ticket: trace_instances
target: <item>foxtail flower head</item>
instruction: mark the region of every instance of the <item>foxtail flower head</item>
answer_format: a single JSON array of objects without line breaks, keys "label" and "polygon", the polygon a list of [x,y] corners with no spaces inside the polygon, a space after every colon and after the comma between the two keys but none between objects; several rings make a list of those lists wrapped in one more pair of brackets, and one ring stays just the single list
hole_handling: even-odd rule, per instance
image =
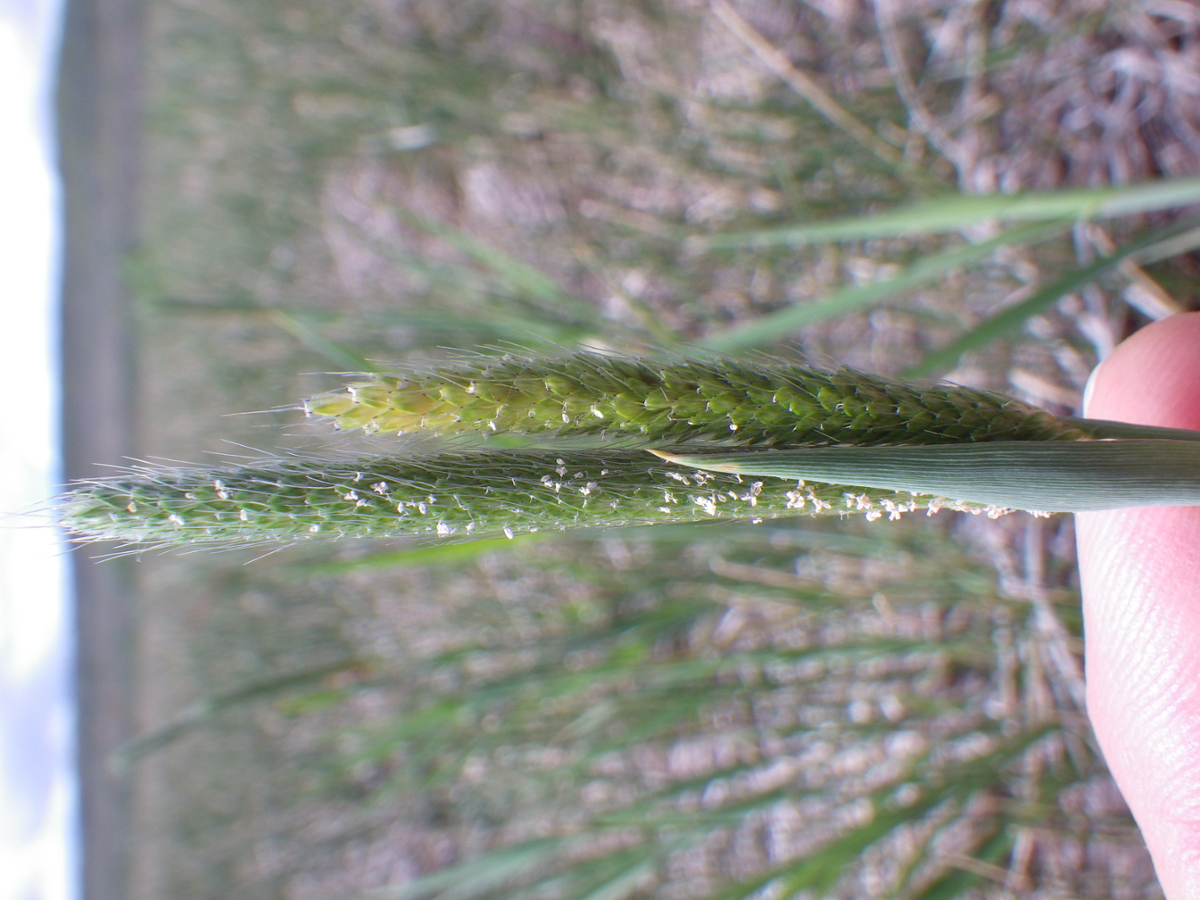
[{"label": "foxtail flower head", "polygon": [[803,484],[777,479],[753,480],[666,463],[638,450],[581,451],[505,450],[410,457],[378,457],[352,460],[284,459],[238,468],[214,469],[140,470],[124,476],[78,484],[58,502],[63,526],[83,540],[108,540],[144,545],[252,543],[360,537],[517,535],[531,532],[743,518],[762,519],[801,515],[862,514],[873,517],[955,506],[951,502],[904,492]]},{"label": "foxtail flower head", "polygon": [[920,386],[894,382],[846,368],[829,371],[783,363],[759,364],[725,359],[657,362],[586,354],[544,360],[511,356],[473,359],[395,375],[364,376],[344,388],[312,398],[303,406],[309,415],[331,419],[337,428],[384,433],[426,432],[448,434],[509,432],[533,435],[580,435],[635,436],[646,442],[712,441],[743,447],[928,444],[991,441],[1078,439],[1085,436],[1078,428],[1047,413],[1002,395],[956,386]]}]

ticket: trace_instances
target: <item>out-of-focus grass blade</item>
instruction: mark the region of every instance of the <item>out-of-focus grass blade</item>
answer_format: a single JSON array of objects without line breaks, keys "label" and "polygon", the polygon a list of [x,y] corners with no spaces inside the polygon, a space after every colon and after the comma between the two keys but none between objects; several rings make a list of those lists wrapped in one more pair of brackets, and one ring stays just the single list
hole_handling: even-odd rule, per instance
[{"label": "out-of-focus grass blade", "polygon": [[1147,265],[1192,251],[1200,247],[1200,226],[1196,226],[1176,236],[1162,241],[1147,249],[1138,256],[1138,262],[1143,265]]},{"label": "out-of-focus grass blade", "polygon": [[119,765],[126,765],[147,754],[166,746],[207,723],[222,711],[253,701],[319,682],[331,675],[360,667],[364,662],[359,659],[343,659],[334,663],[307,670],[288,673],[265,680],[252,683],[224,694],[198,701],[188,707],[169,725],[129,742],[113,753],[114,761]]},{"label": "out-of-focus grass blade", "polygon": [[364,372],[375,372],[378,367],[359,354],[341,345],[326,338],[299,318],[279,310],[272,310],[268,316],[280,327],[345,371]]},{"label": "out-of-focus grass blade", "polygon": [[880,215],[848,218],[826,222],[749,232],[732,233],[693,238],[696,249],[762,248],[811,244],[834,241],[949,233],[980,222],[995,219],[1003,221],[1045,221],[1113,217],[1179,207],[1200,202],[1200,178],[1187,178],[1100,189],[1072,190],[1032,194],[954,195],[933,199]]},{"label": "out-of-focus grass blade", "polygon": [[[919,893],[907,895],[912,900],[950,900],[961,896],[969,888],[983,879],[984,875],[977,871],[961,867],[955,867],[950,869]],[[990,865],[995,867],[1010,850],[1014,840],[1012,830],[1006,827],[1001,827],[973,857],[967,858],[986,866]]]},{"label": "out-of-focus grass blade", "polygon": [[842,447],[697,455],[653,452],[677,464],[753,477],[764,476],[903,491],[999,507],[1052,512],[1070,512],[1144,506],[1186,505],[1200,507],[1200,442],[1166,440],[1121,440],[1113,441],[1039,441],[880,447]]},{"label": "out-of-focus grass blade", "polygon": [[[797,529],[772,528],[765,524],[745,525],[734,522],[717,525],[701,522],[673,525],[623,527],[604,529],[605,539],[626,538],[649,542],[659,546],[687,545],[710,536],[725,548],[748,544],[759,545],[764,544],[798,550],[828,549],[861,555],[879,555],[890,547],[885,535],[864,537],[832,531],[819,531],[811,528]],[[469,562],[488,553],[508,551],[534,541],[550,539],[564,540],[562,535],[540,532],[516,535],[512,538],[485,538],[455,543],[439,542],[368,554],[355,559],[288,564],[285,571],[302,577],[338,575],[353,572],[416,566],[436,566]]]},{"label": "out-of-focus grass blade", "polygon": [[[541,341],[554,349],[570,345],[596,332],[593,327],[556,320],[531,311],[524,315],[505,313],[490,309],[479,315],[465,315],[461,309],[434,306],[430,310],[417,311],[388,309],[348,313],[327,309],[295,307],[266,307],[251,301],[234,300],[219,302],[198,301],[170,298],[155,301],[155,307],[172,311],[205,315],[234,313],[242,315],[271,317],[281,313],[308,329],[308,339],[322,340],[316,327],[330,325],[354,329],[359,334],[369,336],[391,329],[402,328],[416,332],[423,340],[432,343],[460,338],[482,345],[509,343],[535,348]],[[462,296],[480,293],[477,286],[462,288]],[[509,297],[495,297],[510,306],[515,304]]]},{"label": "out-of-focus grass blade", "polygon": [[488,538],[456,543],[442,543],[423,545],[368,555],[358,559],[342,560],[311,564],[296,564],[288,567],[289,571],[305,576],[325,576],[372,570],[416,566],[435,566],[472,561],[484,554],[511,549],[521,543],[544,537],[539,534],[518,535],[513,538]]},{"label": "out-of-focus grass blade", "polygon": [[562,290],[551,278],[534,268],[517,260],[495,247],[474,238],[444,222],[418,214],[408,209],[399,210],[405,218],[430,234],[450,244],[506,281],[510,287],[537,301],[549,311],[561,313],[564,309],[584,321],[600,322],[602,318],[599,309]]},{"label": "out-of-focus grass blade", "polygon": [[554,858],[563,843],[562,839],[549,838],[531,841],[520,845],[494,850],[474,860],[432,873],[401,885],[378,888],[368,891],[366,896],[375,900],[412,900],[437,894],[440,900],[474,900],[508,884]]},{"label": "out-of-focus grass blade", "polygon": [[779,886],[770,893],[787,898],[803,891],[814,890],[819,897],[840,878],[846,865],[860,857],[863,850],[904,822],[915,820],[927,809],[943,798],[938,793],[931,792],[912,806],[900,811],[883,812],[877,799],[872,804],[873,812],[868,822],[807,855],[784,863],[736,883],[711,896],[708,900],[741,900],[757,895],[766,885]]},{"label": "out-of-focus grass blade", "polygon": [[633,860],[632,864],[622,866],[619,872],[579,897],[579,900],[622,900],[637,891],[639,883],[646,877],[656,871],[658,863],[658,848],[648,842],[640,849],[630,852],[627,857]]},{"label": "out-of-focus grass blade", "polygon": [[482,344],[509,342],[525,346],[542,342],[554,347],[570,344],[593,333],[595,329],[554,320],[532,312],[525,315],[508,314],[490,310],[478,316],[467,315],[460,309],[445,307],[422,311],[382,310],[346,315],[324,310],[284,310],[290,315],[307,322],[355,325],[361,334],[397,328],[410,329],[429,339],[465,337]]},{"label": "out-of-focus grass blade", "polygon": [[748,323],[729,332],[711,337],[701,342],[703,348],[723,353],[732,353],[775,343],[804,327],[827,319],[852,313],[913,290],[934,280],[949,271],[985,259],[1000,247],[1024,243],[1062,229],[1067,223],[1062,220],[1011,229],[977,244],[970,244],[922,257],[891,278],[874,283],[843,288],[820,300],[784,309]]},{"label": "out-of-focus grass blade", "polygon": [[925,377],[941,369],[952,367],[964,353],[979,349],[1019,328],[1026,320],[1050,307],[1061,299],[1115,269],[1126,260],[1145,252],[1153,253],[1155,248],[1180,236],[1181,232],[1190,231],[1196,228],[1195,220],[1185,224],[1175,224],[1143,236],[1118,249],[1115,253],[1068,273],[1041,289],[1025,300],[988,319],[946,347],[928,354],[921,362],[904,373],[904,377]]}]

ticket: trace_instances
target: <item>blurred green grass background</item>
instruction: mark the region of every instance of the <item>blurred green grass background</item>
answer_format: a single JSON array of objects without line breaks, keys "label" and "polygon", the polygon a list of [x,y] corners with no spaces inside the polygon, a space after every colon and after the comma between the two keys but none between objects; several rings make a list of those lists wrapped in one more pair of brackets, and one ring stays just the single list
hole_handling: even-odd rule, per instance
[{"label": "blurred green grass background", "polygon": [[[1154,32],[1170,47],[1184,25],[1115,4],[1075,10],[1044,4],[840,4],[504,0],[455,2],[157,0],[149,5],[141,243],[126,265],[138,310],[140,454],[207,463],[216,455],[349,446],[279,410],[339,381],[323,372],[362,371],[479,347],[797,354],[889,374],[918,371],[1013,393],[1057,412],[1076,412],[1087,372],[1117,339],[1149,318],[1196,306],[1191,225],[1171,208],[1193,200],[1195,184],[1103,194],[1107,186],[1198,175],[1184,94],[1144,119],[1103,116],[1131,100],[1103,80],[1114,48],[1136,53]],[[1083,719],[1071,520],[943,518],[919,521],[671,528],[466,544],[299,547],[276,552],[148,556],[137,565],[140,735],[117,762],[135,772],[134,896],[200,898],[675,898],[1154,896],[1153,871]],[[1016,214],[985,195],[1040,191]]]}]

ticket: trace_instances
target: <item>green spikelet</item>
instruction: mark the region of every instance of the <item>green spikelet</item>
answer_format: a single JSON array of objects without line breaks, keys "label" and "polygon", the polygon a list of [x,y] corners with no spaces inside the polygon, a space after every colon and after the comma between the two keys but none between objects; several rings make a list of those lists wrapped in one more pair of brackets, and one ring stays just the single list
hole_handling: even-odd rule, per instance
[{"label": "green spikelet", "polygon": [[824,485],[798,486],[794,480],[768,478],[753,480],[665,463],[642,451],[539,451],[531,450],[441,454],[427,457],[377,457],[344,461],[286,459],[231,469],[138,470],[125,476],[79,484],[58,502],[62,524],[78,538],[150,545],[252,543],[338,538],[413,536],[476,536],[737,518],[762,519],[785,516],[864,513],[870,518],[945,507],[982,509],[908,493]]},{"label": "green spikelet", "polygon": [[654,362],[578,353],[549,361],[511,356],[475,359],[393,376],[367,376],[340,390],[314,397],[303,406],[308,415],[332,419],[337,428],[386,433],[431,432],[441,434],[509,432],[524,434],[637,436],[644,442],[714,441],[744,447],[935,444],[968,442],[1081,439],[1088,434],[1072,423],[1002,395],[960,387],[904,385],[845,368],[829,371],[781,363],[757,364],[728,360]]}]

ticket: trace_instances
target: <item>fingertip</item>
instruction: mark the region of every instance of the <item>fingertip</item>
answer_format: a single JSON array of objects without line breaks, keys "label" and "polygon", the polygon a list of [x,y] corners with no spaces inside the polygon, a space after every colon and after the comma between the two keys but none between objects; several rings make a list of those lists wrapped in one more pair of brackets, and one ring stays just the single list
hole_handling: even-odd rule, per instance
[{"label": "fingertip", "polygon": [[[1167,898],[1200,898],[1200,507],[1167,507],[1078,514],[1077,531],[1084,609],[1089,715],[1107,761],[1147,841]],[[1086,412],[1091,417],[1167,427],[1200,429],[1200,314],[1190,313],[1153,323],[1121,344],[1093,374],[1086,399]]]},{"label": "fingertip", "polygon": [[1120,344],[1092,374],[1085,392],[1085,414],[1091,417],[1167,427],[1200,429],[1200,311],[1173,316],[1148,325]]}]

